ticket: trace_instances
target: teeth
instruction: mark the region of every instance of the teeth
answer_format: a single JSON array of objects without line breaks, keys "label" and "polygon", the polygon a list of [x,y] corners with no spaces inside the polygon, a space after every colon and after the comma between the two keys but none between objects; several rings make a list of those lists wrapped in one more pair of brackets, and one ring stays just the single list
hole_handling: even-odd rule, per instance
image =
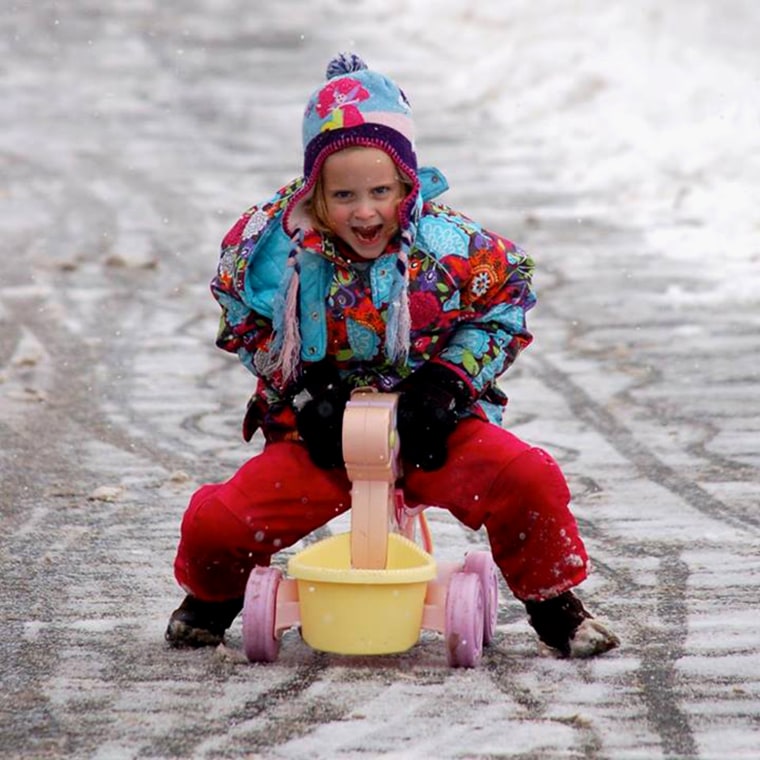
[{"label": "teeth", "polygon": [[380,228],[376,227],[367,229],[363,229],[357,228],[355,231],[358,237],[364,240],[370,240],[377,236]]}]

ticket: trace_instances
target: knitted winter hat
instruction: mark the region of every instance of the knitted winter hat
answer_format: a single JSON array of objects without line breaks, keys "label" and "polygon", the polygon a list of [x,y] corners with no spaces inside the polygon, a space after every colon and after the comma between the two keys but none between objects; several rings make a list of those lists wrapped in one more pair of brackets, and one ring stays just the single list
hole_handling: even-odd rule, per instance
[{"label": "knitted winter hat", "polygon": [[[404,177],[417,189],[417,161],[414,149],[414,131],[410,105],[401,89],[390,79],[379,73],[369,70],[365,62],[355,54],[340,54],[329,62],[326,72],[327,83],[313,93],[307,102],[302,127],[305,184],[292,200],[286,212],[284,222],[286,231],[292,235],[295,229],[304,229],[310,225],[310,220],[305,213],[305,205],[311,197],[323,164],[329,155],[345,148],[360,145],[382,149],[391,157]],[[400,210],[403,222],[410,212],[410,203]]]},{"label": "knitted winter hat", "polygon": [[300,359],[300,332],[298,328],[300,258],[304,253],[303,246],[304,232],[314,225],[307,208],[324,163],[331,154],[348,147],[363,146],[381,149],[391,157],[402,176],[412,185],[412,190],[398,208],[401,243],[392,282],[386,329],[385,354],[392,361],[404,359],[408,353],[410,321],[407,290],[408,280],[407,263],[416,230],[415,209],[418,203],[419,190],[411,108],[402,90],[391,79],[369,69],[360,56],[341,54],[329,62],[326,73],[327,83],[313,93],[307,103],[302,126],[304,153],[304,184],[292,197],[284,213],[283,226],[293,243],[281,291],[282,296],[275,308],[274,333],[271,352],[275,357],[275,369],[281,369],[286,380],[295,376]]}]

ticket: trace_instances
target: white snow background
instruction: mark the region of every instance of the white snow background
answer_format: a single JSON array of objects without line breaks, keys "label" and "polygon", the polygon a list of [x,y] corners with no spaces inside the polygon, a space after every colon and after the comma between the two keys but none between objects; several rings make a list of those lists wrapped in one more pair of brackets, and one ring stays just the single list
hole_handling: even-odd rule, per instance
[{"label": "white snow background", "polygon": [[[0,752],[3,757],[522,758],[759,758],[760,736],[758,353],[760,346],[760,6],[750,0],[614,0],[438,0],[244,2],[240,0],[15,2],[0,15],[0,224],[0,429],[2,610]],[[624,646],[603,658],[577,664],[539,656],[521,610],[504,589],[497,642],[475,671],[448,671],[439,637],[428,635],[408,654],[374,660],[315,655],[291,632],[275,665],[254,667],[237,661],[239,622],[222,652],[172,652],[161,641],[166,618],[181,595],[170,572],[182,510],[197,483],[227,477],[253,449],[239,441],[239,421],[252,383],[240,365],[212,346],[218,311],[208,292],[221,237],[240,213],[300,172],[300,114],[330,56],[351,49],[402,84],[414,107],[421,163],[440,166],[452,185],[446,201],[525,246],[537,257],[540,304],[531,320],[537,340],[505,378],[509,428],[555,453],[568,475],[596,571],[583,587],[584,598],[620,632]],[[486,538],[465,534],[448,516],[430,511],[438,555],[455,559]]]}]

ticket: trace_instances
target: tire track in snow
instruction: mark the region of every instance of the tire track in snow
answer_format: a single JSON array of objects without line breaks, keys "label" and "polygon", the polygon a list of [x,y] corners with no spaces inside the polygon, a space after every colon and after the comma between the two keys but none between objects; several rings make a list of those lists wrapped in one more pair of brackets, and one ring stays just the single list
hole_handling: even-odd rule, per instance
[{"label": "tire track in snow", "polygon": [[[104,480],[107,464],[89,461],[82,451],[111,447],[129,457],[177,469],[181,459],[154,446],[155,436],[139,441],[110,420],[103,402],[112,396],[121,361],[107,337],[119,329],[124,312],[117,307],[120,297],[125,310],[135,297],[133,283],[123,272],[109,269],[105,261],[112,252],[112,239],[99,233],[115,227],[116,210],[90,187],[85,178],[64,175],[52,164],[17,160],[8,179],[22,209],[11,240],[14,256],[4,258],[0,270],[2,301],[3,340],[0,367],[4,389],[19,389],[15,399],[6,398],[0,428],[5,438],[3,454],[9,476],[2,479],[2,513],[7,527],[0,543],[4,585],[9,592],[0,605],[6,626],[0,678],[13,702],[24,707],[24,712],[3,726],[0,752],[12,746],[14,757],[22,746],[33,755],[65,753],[70,743],[89,742],[95,730],[89,721],[68,732],[65,725],[75,708],[77,676],[64,710],[50,695],[62,677],[60,652],[75,649],[83,662],[100,658],[85,635],[83,641],[68,628],[93,611],[83,609],[78,596],[83,587],[92,591],[91,599],[129,598],[135,591],[133,580],[104,536],[113,528],[115,509],[87,501],[87,494]],[[149,534],[151,511],[139,510],[128,517]],[[66,194],[58,199],[58,188],[66,181]],[[88,289],[88,297],[78,301],[82,289]],[[36,737],[29,743],[30,727]]]},{"label": "tire track in snow", "polygon": [[727,504],[714,497],[696,483],[681,475],[662,461],[611,413],[595,401],[565,373],[543,356],[534,356],[528,358],[536,368],[539,379],[565,399],[573,414],[602,435],[616,450],[633,464],[644,477],[674,493],[692,507],[708,517],[731,525],[754,536],[760,535],[760,519],[747,515],[737,516]]},{"label": "tire track in snow", "polygon": [[663,625],[655,626],[644,626],[640,635],[639,647],[641,659],[637,677],[646,709],[649,723],[661,740],[662,749],[666,757],[674,757],[684,760],[698,757],[698,749],[688,716],[679,706],[677,675],[675,665],[684,654],[687,633],[688,611],[686,601],[689,569],[675,548],[661,557],[657,575],[657,614]]},{"label": "tire track in snow", "polygon": [[[637,648],[642,652],[637,678],[650,727],[660,740],[663,751],[667,757],[690,758],[698,757],[697,746],[688,716],[680,707],[681,699],[677,681],[676,664],[684,653],[687,634],[688,612],[686,601],[689,566],[680,559],[678,546],[664,546],[664,552],[654,551],[660,558],[657,576],[656,612],[662,626],[639,626]],[[662,462],[610,413],[592,399],[564,373],[544,357],[533,357],[541,380],[565,399],[574,415],[598,432],[647,478],[671,491],[706,516],[728,522],[745,531],[760,527],[758,521],[737,516],[724,504]],[[614,577],[620,574],[608,567],[604,567],[605,575]],[[605,543],[622,547],[621,542],[605,537]]]},{"label": "tire track in snow", "polygon": [[[308,700],[301,705],[302,699],[311,686],[319,681],[322,674],[328,667],[328,660],[324,655],[314,652],[306,663],[297,667],[284,679],[258,693],[253,699],[238,705],[230,712],[202,722],[197,731],[189,731],[187,724],[154,738],[141,751],[142,756],[157,757],[182,757],[205,756],[212,747],[221,745],[223,755],[265,751],[309,732],[313,727],[326,721],[340,718],[340,711],[334,709],[321,711],[315,709],[313,700]],[[267,669],[276,668],[275,677],[286,669],[271,665],[246,666],[252,680],[271,677]]]}]

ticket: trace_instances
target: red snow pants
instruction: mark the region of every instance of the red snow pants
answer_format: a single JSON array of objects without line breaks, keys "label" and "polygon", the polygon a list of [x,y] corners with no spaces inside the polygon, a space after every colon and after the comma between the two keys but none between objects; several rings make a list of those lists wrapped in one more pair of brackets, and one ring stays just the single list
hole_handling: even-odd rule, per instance
[{"label": "red snow pants", "polygon": [[[575,521],[568,507],[570,495],[560,467],[545,451],[532,447],[499,426],[470,417],[459,424],[449,439],[449,454],[445,467],[431,472],[409,467],[401,484],[408,506],[427,505],[444,508],[473,531],[485,526],[494,558],[512,592],[520,600],[543,600],[574,587],[586,577],[588,558]],[[186,592],[206,601],[221,601],[243,595],[248,575],[254,565],[268,565],[272,554],[293,544],[350,507],[350,483],[344,469],[322,470],[313,464],[301,442],[285,441],[266,444],[263,452],[248,460],[228,482],[203,485],[192,497],[181,524],[181,537],[175,562],[175,576]]]}]

